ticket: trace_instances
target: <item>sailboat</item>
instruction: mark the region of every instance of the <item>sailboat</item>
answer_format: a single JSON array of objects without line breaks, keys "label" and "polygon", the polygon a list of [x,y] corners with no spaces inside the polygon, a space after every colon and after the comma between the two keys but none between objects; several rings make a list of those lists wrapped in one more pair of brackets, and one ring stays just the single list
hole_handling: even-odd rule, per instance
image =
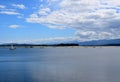
[{"label": "sailboat", "polygon": [[9,49],[10,50],[15,50],[17,48],[13,46],[13,45],[12,43]]}]

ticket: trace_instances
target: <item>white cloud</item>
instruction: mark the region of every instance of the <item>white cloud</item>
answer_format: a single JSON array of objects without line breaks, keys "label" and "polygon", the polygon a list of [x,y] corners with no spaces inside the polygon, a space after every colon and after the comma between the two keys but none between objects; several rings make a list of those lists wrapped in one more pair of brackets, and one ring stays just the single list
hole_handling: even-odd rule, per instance
[{"label": "white cloud", "polygon": [[20,15],[20,13],[12,11],[1,11],[0,14],[12,15]]},{"label": "white cloud", "polygon": [[20,9],[25,9],[26,7],[22,4],[12,4],[12,6]]},{"label": "white cloud", "polygon": [[55,2],[60,0],[46,0],[49,2]]},{"label": "white cloud", "polygon": [[0,9],[3,9],[7,7],[4,5],[0,5]]},{"label": "white cloud", "polygon": [[[50,12],[46,14],[46,11],[42,12],[45,15],[43,16],[40,15],[41,10],[39,9],[38,8],[38,12],[31,15],[29,16],[31,17],[27,18],[26,19],[27,22],[36,23],[42,24],[48,26],[50,28],[55,28],[59,29],[64,28],[73,28],[81,32],[80,34],[80,38],[93,39],[97,39],[114,38],[120,38],[120,32],[117,31],[120,30],[120,3],[119,5],[120,0],[116,0],[112,1],[108,0],[57,0],[58,2],[58,7],[56,9],[52,10],[50,6],[49,9],[53,11],[48,11]],[[53,2],[50,0],[49,0],[49,1]]]},{"label": "white cloud", "polygon": [[84,30],[80,31],[80,30],[75,33],[76,36],[84,41],[88,40],[86,41],[93,40],[106,39],[115,39],[120,37],[120,34],[119,36],[120,31],[119,33],[115,33],[117,32],[115,31],[111,32],[113,31],[109,32],[111,31],[106,32],[108,31],[82,31]]},{"label": "white cloud", "polygon": [[93,36],[97,35],[96,34],[96,32],[92,31],[78,31],[77,30],[76,35],[82,37],[80,38],[85,38],[88,37],[86,38]]},{"label": "white cloud", "polygon": [[0,14],[12,15],[16,15],[20,16],[24,15],[16,11],[18,10],[11,8],[6,8],[6,6],[4,5],[0,5]]},{"label": "white cloud", "polygon": [[40,15],[46,15],[51,11],[50,8],[42,8],[39,12]]},{"label": "white cloud", "polygon": [[115,6],[120,6],[119,1],[120,0],[100,0],[104,3],[105,3],[110,6],[117,7]]},{"label": "white cloud", "polygon": [[100,32],[98,36],[101,36],[99,37],[103,39],[111,37],[114,35],[112,33],[106,32],[101,32],[101,34]]},{"label": "white cloud", "polygon": [[15,29],[21,27],[18,25],[10,25],[9,28],[11,28]]},{"label": "white cloud", "polygon": [[[49,6],[53,4],[51,3],[54,3],[60,0],[47,0],[47,2]],[[55,4],[54,5],[55,7]]]}]

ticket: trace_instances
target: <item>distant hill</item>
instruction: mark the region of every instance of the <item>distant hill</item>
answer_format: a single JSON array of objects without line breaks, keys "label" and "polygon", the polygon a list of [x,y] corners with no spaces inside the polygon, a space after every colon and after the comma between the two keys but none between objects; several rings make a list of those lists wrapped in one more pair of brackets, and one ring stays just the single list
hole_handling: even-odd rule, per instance
[{"label": "distant hill", "polygon": [[81,46],[103,46],[101,45],[106,46],[120,46],[120,39],[111,39],[109,40],[97,40],[89,41],[81,42],[77,42],[77,44],[79,44]]}]

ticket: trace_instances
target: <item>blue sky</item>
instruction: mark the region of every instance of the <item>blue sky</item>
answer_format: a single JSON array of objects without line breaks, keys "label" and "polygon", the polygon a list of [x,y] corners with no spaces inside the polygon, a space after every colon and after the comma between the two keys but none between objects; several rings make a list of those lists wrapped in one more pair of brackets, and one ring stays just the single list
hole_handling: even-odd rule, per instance
[{"label": "blue sky", "polygon": [[120,38],[120,5],[119,0],[113,0],[115,1],[107,0],[1,0],[0,3],[0,43],[12,42],[23,43],[39,43],[56,42],[77,41],[100,40],[98,39],[113,39]]}]

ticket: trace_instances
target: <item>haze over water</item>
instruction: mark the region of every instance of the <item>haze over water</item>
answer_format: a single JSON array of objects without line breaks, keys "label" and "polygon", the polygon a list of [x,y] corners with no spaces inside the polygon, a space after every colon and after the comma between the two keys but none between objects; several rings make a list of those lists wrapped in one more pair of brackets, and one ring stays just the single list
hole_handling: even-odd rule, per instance
[{"label": "haze over water", "polygon": [[120,80],[119,75],[120,77],[120,50],[119,52],[120,48],[119,47],[115,47],[93,48],[84,48],[80,47],[82,48],[42,48],[44,49],[36,48],[30,48],[32,49],[26,48],[18,48],[15,50],[4,49],[0,49],[0,82],[119,82]]}]

